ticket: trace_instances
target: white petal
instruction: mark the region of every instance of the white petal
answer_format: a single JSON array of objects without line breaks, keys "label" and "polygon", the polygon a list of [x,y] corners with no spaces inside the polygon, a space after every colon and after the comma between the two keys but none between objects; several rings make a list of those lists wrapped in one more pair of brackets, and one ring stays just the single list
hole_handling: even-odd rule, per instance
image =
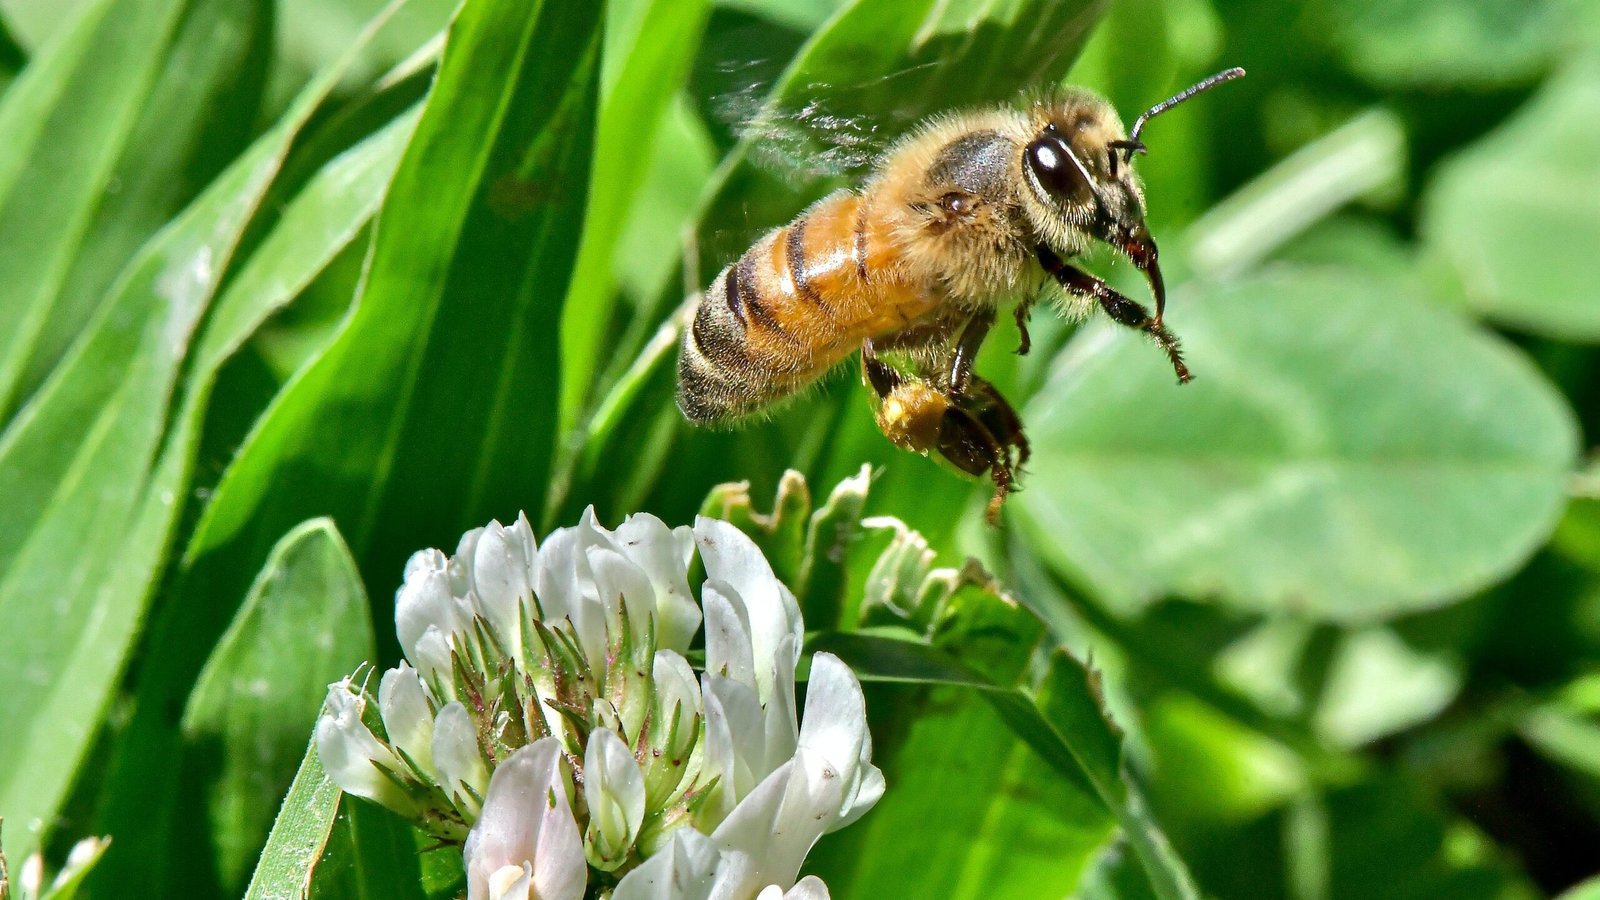
[{"label": "white petal", "polygon": [[444,690],[449,691],[454,679],[452,664],[452,647],[450,634],[430,624],[412,648],[407,650],[407,657],[417,667],[420,677],[428,681],[430,687],[436,683],[445,685]]},{"label": "white petal", "polygon": [[615,549],[597,546],[587,549],[587,556],[599,599],[606,613],[609,637],[613,640],[619,638],[620,612],[625,606],[633,637],[636,642],[642,642],[647,634],[650,622],[656,618],[656,592],[643,570]]},{"label": "white petal", "polygon": [[682,652],[687,649],[700,624],[700,609],[691,596],[687,578],[689,556],[686,550],[692,548],[692,531],[682,529],[691,543],[686,549],[683,539],[653,515],[642,513],[629,516],[614,534],[624,553],[644,571],[656,592],[658,646]]},{"label": "white petal", "polygon": [[464,705],[453,701],[442,708],[435,719],[432,753],[440,785],[460,809],[470,813],[478,807],[475,797],[483,797],[489,780],[489,773],[482,753],[477,742],[476,728]]},{"label": "white petal", "polygon": [[447,559],[443,553],[436,549],[428,549],[413,553],[408,559],[404,566],[403,572],[405,581],[409,581],[428,571],[443,571],[447,564]]},{"label": "white petal", "polygon": [[800,654],[797,639],[791,635],[784,635],[779,641],[770,664],[768,680],[772,687],[770,693],[762,698],[765,718],[765,760],[759,768],[763,776],[793,754],[796,748],[799,729],[795,698],[795,662]]},{"label": "white petal", "polygon": [[830,900],[829,890],[824,882],[816,876],[812,875],[799,880],[790,890],[782,894],[783,900]]},{"label": "white petal", "polygon": [[626,744],[611,729],[597,728],[589,737],[584,756],[584,792],[590,814],[590,846],[602,861],[613,865],[625,858],[642,824],[645,805],[644,779],[636,760]]},{"label": "white petal", "polygon": [[490,900],[490,876],[509,866],[532,865],[533,896],[541,900],[581,900],[586,886],[587,868],[581,838],[569,804],[566,778],[562,772],[559,741],[546,737],[513,753],[496,768],[486,793],[483,811],[467,839],[464,850],[470,900]]},{"label": "white petal", "polygon": [[746,606],[736,589],[724,582],[709,579],[701,589],[705,611],[705,633],[706,671],[747,685],[757,690],[755,655],[751,642],[749,615]]},{"label": "white petal", "polygon": [[713,894],[718,900],[748,897],[770,884],[791,885],[810,845],[808,841],[796,854],[793,840],[785,841],[777,831],[786,793],[792,779],[796,764],[792,760],[773,772],[740,802],[726,819],[713,831],[711,838],[723,855],[723,864],[719,869]]},{"label": "white petal", "polygon": [[529,896],[532,889],[532,870],[531,863],[525,862],[520,865],[508,865],[488,875],[488,900],[534,900]]},{"label": "white petal", "polygon": [[464,597],[471,591],[474,579],[475,549],[485,529],[481,527],[470,530],[463,534],[459,540],[455,551],[451,556],[446,570],[449,577],[450,589],[455,596]]},{"label": "white petal", "polygon": [[666,725],[665,732],[671,732],[670,723],[665,723],[665,717],[676,714],[679,740],[685,744],[693,738],[694,720],[702,708],[701,692],[692,668],[684,657],[672,650],[658,650],[654,659],[653,674],[657,707],[654,715]]},{"label": "white petal", "polygon": [[425,550],[412,555],[405,567],[405,581],[396,593],[395,610],[397,636],[403,649],[410,655],[415,645],[427,628],[431,626],[448,633],[456,629],[458,619],[446,572],[448,561],[438,550]]},{"label": "white petal", "polygon": [[[753,689],[736,681],[707,674],[703,678],[703,695],[707,708],[707,761],[724,777],[723,792],[735,802],[767,775],[764,715]],[[716,727],[717,741],[728,740],[727,750],[712,744],[713,721],[718,718],[722,721]]]},{"label": "white petal", "polygon": [[379,710],[391,746],[403,751],[426,775],[435,775],[432,759],[433,713],[430,708],[416,669],[402,662],[399,667],[387,671],[380,682],[379,695]]},{"label": "white petal", "polygon": [[737,757],[728,716],[717,694],[706,683],[703,698],[705,717],[703,745],[703,778],[709,782],[713,778],[717,779],[715,789],[703,802],[695,816],[695,822],[708,830],[722,822],[733,809],[739,797],[734,774],[737,770]]},{"label": "white petal", "polygon": [[486,527],[478,539],[473,554],[473,586],[479,602],[479,610],[513,658],[520,656],[521,610],[524,604],[532,610],[533,582],[536,550],[531,529],[524,517],[520,517],[511,527],[503,527],[496,521]]},{"label": "white petal", "polygon": [[18,877],[18,886],[22,895],[28,898],[35,898],[40,895],[43,879],[44,867],[42,853],[36,851],[28,856],[21,865]]},{"label": "white petal", "polygon": [[[865,701],[859,682],[851,669],[833,654],[819,653],[813,657],[804,716],[799,737],[799,747],[823,760],[842,780],[841,807],[833,810],[830,819],[855,820],[875,802],[882,791],[882,774],[870,763],[871,741],[866,720]],[[830,821],[830,826],[841,827],[843,823]]]},{"label": "white petal", "polygon": [[546,535],[537,555],[534,587],[546,622],[555,623],[567,618],[573,606],[581,598],[582,591],[576,574],[582,552],[576,529],[568,527],[558,529]]},{"label": "white petal", "polygon": [[[842,792],[841,779],[819,758],[801,749],[794,758],[773,772],[743,799],[713,833],[712,838],[724,855],[724,868],[719,872],[717,897],[743,897],[769,884],[792,885],[804,858],[832,820],[830,813],[838,808]],[[722,893],[724,877],[728,883],[728,893]]]},{"label": "white petal", "polygon": [[612,895],[612,900],[706,900],[709,896],[721,856],[710,839],[689,827],[683,827],[674,831],[667,845],[647,859],[623,878]]},{"label": "white petal", "polygon": [[[746,604],[751,627],[751,640],[755,658],[759,660],[773,659],[779,668],[786,664],[791,671],[798,660],[798,648],[804,637],[804,626],[795,598],[776,578],[769,564],[753,541],[731,524],[702,516],[696,519],[695,536],[709,580],[727,581]],[[757,672],[761,696],[765,702],[775,688],[770,682],[771,668],[758,667]],[[779,659],[781,638],[786,635],[793,637],[794,659]]]},{"label": "white petal", "polygon": [[371,732],[361,720],[365,699],[353,691],[349,680],[330,684],[326,705],[316,724],[315,737],[319,758],[328,776],[346,792],[372,800],[403,814],[412,815],[419,811],[418,805],[377,767],[382,766],[392,772],[404,772],[403,764]]}]

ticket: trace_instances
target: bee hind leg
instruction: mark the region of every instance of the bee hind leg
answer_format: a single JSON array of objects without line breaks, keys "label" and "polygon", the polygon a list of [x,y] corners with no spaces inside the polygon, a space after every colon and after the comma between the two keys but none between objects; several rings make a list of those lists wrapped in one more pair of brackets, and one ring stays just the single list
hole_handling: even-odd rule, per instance
[{"label": "bee hind leg", "polygon": [[936,452],[958,469],[976,477],[989,476],[995,488],[985,513],[990,525],[998,525],[1000,510],[1007,496],[1015,490],[1016,470],[1029,459],[1029,445],[1023,433],[1021,421],[1011,404],[988,382],[970,373],[965,391],[956,395],[938,390],[925,379],[908,377],[880,359],[869,340],[862,347],[863,380],[873,389],[878,399],[876,418],[879,428],[894,445],[918,453]]},{"label": "bee hind leg", "polygon": [[994,492],[986,507],[986,519],[990,525],[998,525],[1001,508],[1010,493],[1015,490],[1015,468],[1013,464],[1011,448],[1017,446],[1010,432],[999,436],[991,426],[991,409],[983,402],[987,398],[969,394],[961,406],[952,407],[942,419],[938,448],[940,454],[958,468],[972,475],[981,477],[987,474],[994,484]]},{"label": "bee hind leg", "polygon": [[945,418],[950,430],[941,446],[941,453],[967,471],[981,475],[986,468],[995,485],[995,492],[987,506],[987,519],[992,526],[998,524],[1000,510],[1007,496],[1016,490],[1017,471],[1028,461],[1031,451],[1020,417],[1007,399],[989,382],[975,377],[968,393],[958,400],[958,408]]},{"label": "bee hind leg", "polygon": [[1074,295],[1095,300],[1108,315],[1119,324],[1145,332],[1167,354],[1180,384],[1188,383],[1193,377],[1184,362],[1178,338],[1152,316],[1145,307],[1110,287],[1102,280],[1063,261],[1047,248],[1039,247],[1037,254],[1041,265],[1065,290]]}]

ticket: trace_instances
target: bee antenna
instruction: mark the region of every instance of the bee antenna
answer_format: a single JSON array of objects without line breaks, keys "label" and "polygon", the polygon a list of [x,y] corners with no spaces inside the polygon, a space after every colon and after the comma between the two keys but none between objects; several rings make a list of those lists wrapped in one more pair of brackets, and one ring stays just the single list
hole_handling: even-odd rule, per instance
[{"label": "bee antenna", "polygon": [[1135,153],[1144,154],[1148,152],[1148,147],[1139,139],[1142,130],[1149,120],[1196,95],[1219,85],[1245,76],[1246,70],[1240,67],[1233,67],[1208,77],[1175,95],[1153,106],[1137,118],[1128,139],[1110,142],[1110,146],[1124,151],[1126,160],[1130,161]]}]

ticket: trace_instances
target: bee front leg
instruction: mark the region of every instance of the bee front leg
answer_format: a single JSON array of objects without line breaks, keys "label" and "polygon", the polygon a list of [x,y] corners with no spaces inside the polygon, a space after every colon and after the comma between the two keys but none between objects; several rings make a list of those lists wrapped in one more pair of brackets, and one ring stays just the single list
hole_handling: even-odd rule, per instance
[{"label": "bee front leg", "polygon": [[1028,328],[1028,323],[1033,305],[1038,297],[1030,297],[1020,301],[1014,309],[1015,322],[1019,333],[1019,345],[1015,352],[1018,355],[1027,355],[1031,349],[1031,340]]},{"label": "bee front leg", "polygon": [[1069,293],[1097,301],[1105,312],[1118,323],[1147,333],[1168,356],[1180,384],[1188,383],[1193,377],[1184,363],[1178,339],[1151,316],[1146,308],[1107,285],[1104,281],[1063,261],[1047,248],[1041,247],[1036,252],[1042,267]]}]

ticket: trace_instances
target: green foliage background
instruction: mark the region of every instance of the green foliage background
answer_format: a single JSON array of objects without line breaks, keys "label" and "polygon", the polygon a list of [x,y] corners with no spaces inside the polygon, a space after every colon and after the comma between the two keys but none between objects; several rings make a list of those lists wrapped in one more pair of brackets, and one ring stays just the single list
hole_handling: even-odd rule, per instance
[{"label": "green foliage background", "polygon": [[[114,842],[81,889],[94,896],[293,896],[310,871],[316,895],[448,896],[459,889],[459,855],[424,852],[407,827],[330,789],[304,746],[326,685],[365,661],[394,662],[390,599],[408,554],[524,508],[543,532],[593,505],[606,523],[638,509],[686,522],[717,483],[749,480],[711,503],[760,535],[780,571],[805,572],[808,627],[863,672],[890,794],[865,821],[824,841],[811,861],[839,897],[1525,897],[1595,893],[1600,821],[1600,472],[1584,460],[1600,406],[1600,12],[1582,0],[476,0],[210,0],[0,0],[0,803],[6,856],[60,859],[77,836],[110,833]],[[886,444],[852,376],[736,432],[691,430],[671,406],[674,309],[749,241],[855,174],[804,170],[848,137],[878,147],[932,112],[1014,99],[1023,88],[1061,79],[1100,90],[1131,116],[1210,71],[1235,64],[1252,74],[1154,121],[1140,165],[1172,295],[1167,312],[1199,380],[1180,390],[1154,348],[1098,319],[1075,329],[1036,313],[1032,354],[1016,358],[1009,327],[991,339],[977,367],[1023,407],[1036,455],[998,531],[981,524],[985,488]],[[971,587],[928,606],[933,555],[947,565],[978,557],[1025,610]],[[875,472],[864,511],[827,492],[867,463]],[[740,127],[811,108],[830,129]],[[1139,295],[1126,265],[1097,256],[1087,264]],[[864,515],[902,518],[921,538],[856,522]]]}]

